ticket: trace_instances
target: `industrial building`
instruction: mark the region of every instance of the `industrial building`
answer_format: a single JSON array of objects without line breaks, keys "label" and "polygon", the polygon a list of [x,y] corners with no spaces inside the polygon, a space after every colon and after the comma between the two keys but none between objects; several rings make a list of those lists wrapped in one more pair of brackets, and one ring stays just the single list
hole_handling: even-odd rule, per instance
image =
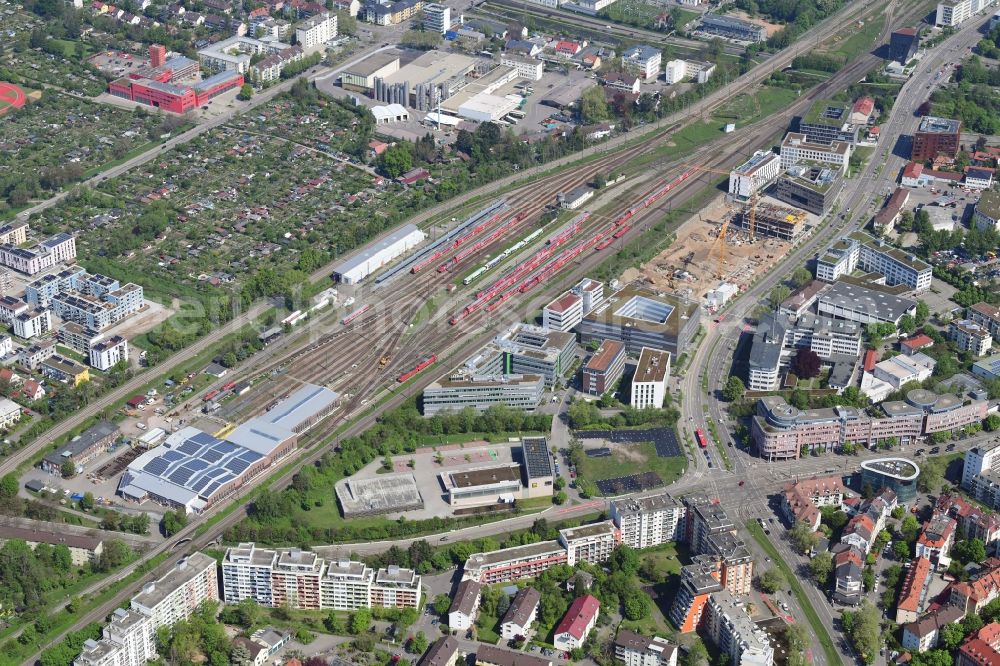
[{"label": "industrial building", "polygon": [[961,121],[928,116],[923,116],[913,138],[911,157],[912,161],[921,162],[931,160],[940,155],[956,157],[961,145]]},{"label": "industrial building", "polygon": [[422,509],[425,505],[413,473],[400,473],[398,474],[383,474],[373,478],[359,478],[349,477],[338,482],[335,487],[336,494],[345,518],[376,515]]},{"label": "industrial building", "polygon": [[402,58],[411,53],[394,49],[386,51],[380,51],[375,53],[346,69],[341,74],[340,80],[343,88],[372,95],[374,88],[374,80],[379,79],[384,79],[399,70]]},{"label": "industrial building", "polygon": [[[412,57],[412,53],[403,52],[403,58],[410,58],[408,62],[404,62],[393,71],[373,77],[372,95],[378,102],[397,103],[423,111],[434,110],[438,104],[452,97],[468,85],[467,75],[476,71],[478,61],[472,57],[458,53],[447,53],[431,50]],[[384,69],[391,69],[390,63]]]},{"label": "industrial building", "polygon": [[751,230],[751,208],[748,204],[734,215],[735,227],[746,232],[756,238],[763,237],[776,238],[786,241],[791,241],[795,239],[805,230],[806,214],[800,210],[787,208],[768,203],[757,203],[754,212],[753,226]]},{"label": "industrial building", "polygon": [[957,428],[981,421],[986,415],[987,402],[976,400],[967,403],[953,395],[940,395],[920,389],[907,392],[905,401],[886,402],[880,405],[881,415],[871,416],[858,409],[846,407],[800,410],[790,405],[781,396],[770,396],[760,399],[757,404],[757,413],[752,422],[751,434],[755,449],[760,456],[769,460],[796,458],[813,449],[822,451],[838,447],[848,440],[860,444],[874,444],[893,437],[905,445],[912,443],[916,437]]},{"label": "industrial building", "polygon": [[508,503],[538,497],[551,496],[553,491],[551,460],[543,438],[539,447],[538,440],[525,440],[532,442],[531,447],[522,447],[523,464],[515,462],[441,472],[438,477],[451,506],[474,506],[486,504]]},{"label": "industrial building", "polygon": [[367,246],[349,259],[338,265],[333,271],[334,279],[345,284],[357,284],[382,267],[415,247],[425,240],[427,235],[413,224],[407,224],[381,239]]},{"label": "industrial building", "polygon": [[856,269],[882,274],[887,285],[904,285],[913,291],[919,293],[929,289],[932,281],[932,266],[912,254],[896,248],[883,241],[861,231],[855,231],[831,245],[817,260],[817,279],[829,282],[834,282],[845,276],[850,276]]},{"label": "industrial building", "polygon": [[754,194],[763,190],[777,178],[780,172],[781,158],[770,150],[762,150],[754,153],[749,160],[732,170],[729,179],[729,196],[738,201],[744,202],[749,201]]},{"label": "industrial building", "polygon": [[709,13],[705,13],[701,17],[697,29],[707,34],[737,41],[755,43],[762,42],[767,39],[766,27],[742,19]]},{"label": "industrial building", "polygon": [[821,217],[826,215],[833,207],[843,188],[843,180],[839,171],[824,166],[803,164],[801,163],[791,167],[778,179],[773,195],[779,200],[805,210]]},{"label": "industrial building", "polygon": [[621,378],[625,368],[626,355],[624,343],[613,340],[604,340],[582,368],[582,387],[585,392],[591,395],[600,396],[613,389]]},{"label": "industrial building", "polygon": [[799,120],[799,132],[805,135],[807,142],[822,144],[830,144],[834,142],[844,142],[854,145],[858,140],[858,128],[851,120],[852,104],[847,102],[839,102],[827,99],[822,99],[815,102],[810,108]]},{"label": "industrial building", "polygon": [[831,143],[817,143],[808,140],[804,133],[788,132],[782,142],[780,152],[782,169],[787,169],[801,162],[813,162],[831,165],[842,173],[846,173],[852,151],[851,144],[843,141],[835,141]]},{"label": "industrial building", "polygon": [[294,450],[299,434],[332,409],[337,401],[337,394],[323,387],[306,385],[275,406],[269,413],[240,425],[222,440],[189,426],[172,433],[162,445],[141,455],[131,463],[123,474],[118,486],[118,493],[127,499],[139,502],[149,499],[171,507],[183,508],[188,513],[199,512],[234,493],[275,462]]},{"label": "industrial building", "polygon": [[669,378],[671,357],[669,352],[647,347],[643,347],[631,383],[631,397],[630,404],[633,409],[641,409],[650,408],[657,409],[662,408],[664,399],[666,395],[666,385]]},{"label": "industrial building", "polygon": [[[135,80],[128,78],[121,78],[109,83],[108,90],[109,94],[132,101],[179,114],[186,113],[206,104],[216,97],[228,91],[240,88],[244,84],[243,72],[231,68],[218,73],[193,84],[184,86],[145,79]],[[247,61],[249,67],[249,55]]]},{"label": "industrial building", "polygon": [[658,293],[639,285],[630,285],[609,296],[586,315],[578,328],[581,338],[581,343],[585,345],[593,341],[615,340],[624,344],[628,353],[638,356],[644,347],[664,350],[676,357],[685,350],[688,343],[698,328],[700,306],[695,302],[685,300],[675,295]]},{"label": "industrial building", "polygon": [[45,455],[39,464],[41,469],[52,474],[60,474],[62,465],[67,459],[72,460],[78,467],[85,464],[107,450],[110,445],[115,441],[120,433],[119,426],[107,421],[100,421],[56,450]]}]

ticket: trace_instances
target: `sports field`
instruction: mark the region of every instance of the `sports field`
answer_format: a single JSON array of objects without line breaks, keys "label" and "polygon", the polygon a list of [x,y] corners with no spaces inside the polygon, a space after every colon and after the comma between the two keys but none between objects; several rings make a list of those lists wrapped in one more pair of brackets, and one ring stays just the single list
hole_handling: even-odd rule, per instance
[{"label": "sports field", "polygon": [[23,107],[27,99],[24,90],[13,84],[4,82],[0,82],[0,117],[12,108],[17,109]]}]

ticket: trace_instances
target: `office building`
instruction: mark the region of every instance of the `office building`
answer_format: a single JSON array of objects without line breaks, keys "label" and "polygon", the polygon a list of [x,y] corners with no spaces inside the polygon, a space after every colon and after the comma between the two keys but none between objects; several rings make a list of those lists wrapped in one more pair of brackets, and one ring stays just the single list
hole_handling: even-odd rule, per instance
[{"label": "office building", "polygon": [[843,188],[843,179],[837,170],[823,166],[812,166],[805,164],[799,164],[789,168],[777,181],[774,193],[775,198],[821,217],[826,215],[834,205]]},{"label": "office building", "polygon": [[737,41],[753,43],[762,42],[768,38],[765,27],[748,21],[730,16],[726,16],[709,13],[704,13],[696,29],[707,34]]},{"label": "office building", "polygon": [[531,587],[524,587],[519,590],[513,598],[507,611],[501,621],[501,637],[506,640],[512,640],[519,636],[527,637],[531,626],[536,620],[541,597],[539,592]]},{"label": "office building", "polygon": [[799,120],[799,132],[805,135],[807,141],[816,144],[831,144],[835,142],[844,142],[854,146],[858,140],[858,128],[851,120],[852,104],[845,102],[839,102],[827,99],[822,99],[815,102],[810,108]]},{"label": "office building", "polygon": [[994,338],[1000,337],[1000,308],[984,302],[980,302],[969,307],[968,312],[968,319],[974,323],[985,328]]},{"label": "office building", "polygon": [[763,190],[777,178],[780,172],[781,157],[769,150],[762,150],[754,153],[751,158],[730,172],[728,193],[735,201],[748,202],[753,195]]},{"label": "office building", "polygon": [[614,388],[621,378],[625,367],[626,356],[624,344],[614,340],[604,340],[587,361],[582,370],[582,388],[588,394],[598,396],[603,395]]},{"label": "office building", "polygon": [[313,50],[322,46],[337,36],[337,14],[327,12],[316,14],[296,25],[296,44],[303,50]]},{"label": "office building", "polygon": [[653,408],[657,409],[662,408],[664,399],[666,395],[666,385],[669,378],[671,358],[669,352],[651,348],[645,346],[641,352],[631,384],[631,396],[630,405],[635,409]]},{"label": "office building", "polygon": [[620,629],[617,633],[614,640],[614,655],[616,660],[628,666],[676,666],[678,651],[677,646],[658,636],[650,637],[640,635],[625,629]]},{"label": "office building", "polygon": [[648,81],[657,79],[660,72],[662,55],[660,49],[645,45],[636,45],[624,51],[622,55],[622,65],[626,72],[636,75],[642,80]]},{"label": "office building", "polygon": [[218,590],[217,565],[215,559],[196,551],[176,564],[173,569],[163,577],[154,582],[147,583],[139,594],[132,598],[131,609],[149,616],[155,629],[163,626],[167,626],[186,619],[205,601],[219,601]]},{"label": "office building", "polygon": [[584,278],[570,290],[579,296],[583,299],[583,312],[584,316],[588,315],[594,309],[604,302],[604,286],[602,282],[588,278]]},{"label": "office building", "polygon": [[642,286],[630,285],[609,296],[586,315],[578,327],[582,344],[586,345],[592,341],[602,342],[608,339],[624,343],[627,353],[638,356],[644,347],[664,350],[675,357],[684,351],[697,330],[700,316],[700,305],[672,294],[658,293]]},{"label": "office building", "polygon": [[748,369],[747,388],[752,391],[768,391],[775,390],[778,386],[782,356],[785,343],[788,333],[788,324],[787,319],[767,312],[760,320],[752,339],[748,360]]},{"label": "office building", "polygon": [[469,579],[460,581],[452,598],[452,603],[448,613],[448,628],[462,631],[466,631],[474,625],[478,612],[481,599],[481,584]]},{"label": "office building", "polygon": [[886,402],[881,405],[881,414],[870,416],[854,408],[841,407],[805,410],[797,410],[779,396],[770,396],[760,399],[757,404],[757,413],[752,422],[751,435],[755,449],[760,456],[769,460],[795,458],[814,449],[822,451],[838,447],[846,441],[871,445],[892,438],[905,445],[912,443],[920,436],[961,427],[980,421],[986,416],[986,401],[973,401],[966,403],[952,395],[938,395],[922,389],[915,389],[907,394],[905,401]]},{"label": "office building", "polygon": [[859,325],[851,321],[834,319],[820,315],[807,314],[798,318],[794,325],[788,324],[786,328],[785,346],[810,349],[823,359],[839,356],[848,356],[854,358],[860,356],[862,349],[862,331]]},{"label": "office building", "polygon": [[782,142],[780,151],[781,167],[784,171],[801,162],[809,162],[829,165],[841,173],[846,173],[852,151],[851,144],[841,141],[835,141],[831,143],[818,143],[809,141],[803,133],[788,132]]},{"label": "office building", "polygon": [[584,595],[574,599],[563,618],[554,630],[553,644],[557,650],[570,651],[582,647],[596,623],[600,608],[600,602],[594,597],[590,595]]},{"label": "office building", "polygon": [[512,67],[516,72],[518,77],[524,79],[531,81],[537,81],[541,79],[544,73],[544,61],[534,59],[502,54],[500,60],[500,65],[506,67]]},{"label": "office building", "polygon": [[950,322],[948,333],[949,337],[961,351],[968,352],[975,356],[987,355],[992,347],[992,336],[987,328],[970,320],[959,320]]},{"label": "office building", "polygon": [[903,285],[918,293],[930,288],[932,280],[932,266],[912,254],[896,248],[861,231],[855,231],[831,245],[817,260],[817,279],[829,282],[835,282],[842,277],[849,275],[858,269],[868,272],[878,273],[885,277],[885,284],[890,286]]},{"label": "office building", "polygon": [[935,16],[935,25],[945,27],[956,27],[970,18],[975,13],[973,10],[973,0],[946,0],[937,4]]},{"label": "office building", "polygon": [[502,374],[494,375],[465,375],[459,374],[430,383],[423,391],[424,416],[430,416],[449,411],[457,412],[469,406],[481,413],[493,405],[504,405],[513,409],[528,411],[534,411],[541,401],[545,388],[544,378],[539,375]]},{"label": "office building", "polygon": [[583,317],[583,299],[578,295],[571,292],[567,292],[551,302],[543,308],[543,327],[557,332],[569,332],[581,322]]},{"label": "office building", "polygon": [[917,29],[908,27],[893,31],[890,36],[889,51],[889,55],[890,59],[904,65],[910,62],[916,54],[919,46],[919,33]]},{"label": "office building", "polygon": [[442,35],[451,30],[451,9],[444,5],[436,3],[426,3],[423,8],[424,25],[425,29],[442,34]]},{"label": "office building", "polygon": [[898,502],[902,504],[909,504],[916,499],[917,489],[917,480],[920,472],[919,467],[912,461],[900,457],[881,458],[861,462],[861,474],[862,486],[869,485],[875,493],[888,489],[894,493]]},{"label": "office building", "polygon": [[89,362],[92,367],[102,371],[106,371],[123,361],[128,362],[128,343],[126,339],[121,336],[115,336],[98,342],[89,349]]},{"label": "office building", "polygon": [[889,323],[897,327],[903,315],[915,316],[916,302],[910,299],[903,298],[872,287],[862,286],[842,279],[835,282],[818,294],[817,307],[820,314],[865,324],[872,323]]},{"label": "office building", "polygon": [[961,145],[961,121],[928,116],[924,116],[921,120],[918,128],[913,137],[911,157],[912,161],[921,162],[931,160],[940,155],[956,157]]}]

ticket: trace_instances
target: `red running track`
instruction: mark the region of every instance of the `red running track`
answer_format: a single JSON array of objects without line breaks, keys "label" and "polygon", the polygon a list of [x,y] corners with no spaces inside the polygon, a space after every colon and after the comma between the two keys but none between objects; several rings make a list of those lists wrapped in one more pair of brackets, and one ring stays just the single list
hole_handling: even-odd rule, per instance
[{"label": "red running track", "polygon": [[4,82],[0,82],[0,100],[6,102],[11,105],[0,108],[0,115],[4,114],[12,108],[19,109],[23,107],[26,102],[26,96],[23,90],[16,85]]}]

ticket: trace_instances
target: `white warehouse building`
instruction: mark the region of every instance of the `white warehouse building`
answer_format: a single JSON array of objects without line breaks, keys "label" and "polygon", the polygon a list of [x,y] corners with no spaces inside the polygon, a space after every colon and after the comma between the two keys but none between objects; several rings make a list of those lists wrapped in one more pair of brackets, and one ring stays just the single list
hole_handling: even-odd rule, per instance
[{"label": "white warehouse building", "polygon": [[336,267],[334,271],[335,279],[345,284],[355,284],[363,280],[381,267],[415,247],[426,239],[426,234],[413,224],[409,224],[402,227],[380,241],[366,247],[360,252]]}]

